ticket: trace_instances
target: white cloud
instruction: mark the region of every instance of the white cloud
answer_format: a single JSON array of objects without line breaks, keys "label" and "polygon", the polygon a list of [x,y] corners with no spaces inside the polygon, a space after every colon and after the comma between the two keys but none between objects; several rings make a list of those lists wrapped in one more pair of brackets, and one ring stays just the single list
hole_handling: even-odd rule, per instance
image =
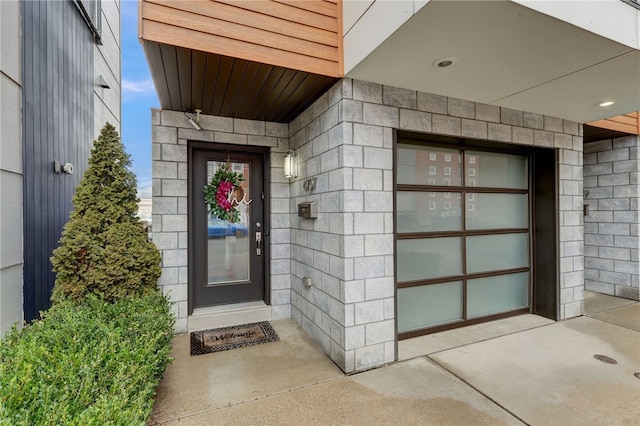
[{"label": "white cloud", "polygon": [[154,92],[155,90],[154,84],[152,80],[148,79],[143,81],[133,81],[124,79],[122,82],[122,90],[123,94],[134,93],[139,93]]},{"label": "white cloud", "polygon": [[153,185],[152,184],[152,178],[147,176],[139,176],[141,177],[137,177],[138,188],[140,188]]},{"label": "white cloud", "polygon": [[151,199],[152,197],[152,186],[150,183],[146,183],[138,186],[137,191],[138,198],[143,199]]},{"label": "white cloud", "polygon": [[153,187],[149,186],[148,187],[138,188],[138,198],[141,199],[151,199],[152,197],[152,188]]}]

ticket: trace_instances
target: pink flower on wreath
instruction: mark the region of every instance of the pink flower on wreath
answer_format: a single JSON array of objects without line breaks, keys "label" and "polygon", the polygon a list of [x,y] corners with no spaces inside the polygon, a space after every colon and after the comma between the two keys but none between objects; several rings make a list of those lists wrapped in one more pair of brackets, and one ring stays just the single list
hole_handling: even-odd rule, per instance
[{"label": "pink flower on wreath", "polygon": [[233,207],[230,201],[228,196],[231,191],[235,188],[234,184],[228,181],[224,181],[219,184],[217,189],[216,196],[216,201],[219,207],[226,211],[230,211]]}]

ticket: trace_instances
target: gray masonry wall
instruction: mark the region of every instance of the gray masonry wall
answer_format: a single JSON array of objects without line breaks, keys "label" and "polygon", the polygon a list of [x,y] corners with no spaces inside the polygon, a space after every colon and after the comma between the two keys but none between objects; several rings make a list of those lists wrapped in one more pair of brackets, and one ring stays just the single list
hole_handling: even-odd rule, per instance
[{"label": "gray masonry wall", "polygon": [[[559,149],[559,209],[560,319],[582,315],[583,308],[584,270],[582,206],[582,127],[576,123],[555,118],[461,100],[347,79],[343,79],[288,125],[208,116],[202,116],[203,131],[194,131],[182,112],[153,110],[153,238],[163,255],[163,273],[159,284],[176,303],[177,332],[185,332],[187,328],[187,139],[224,143],[270,146],[272,154],[271,248],[273,319],[292,317],[344,371],[353,373],[396,360],[393,210],[393,136],[396,129]],[[284,179],[282,167],[283,155],[288,148],[294,149],[299,159],[299,177]],[[302,201],[317,201],[318,219],[304,219],[297,216],[297,205]],[[304,188],[310,178],[318,179],[314,190]],[[311,286],[304,285],[304,277],[310,278]]]},{"label": "gray masonry wall", "polygon": [[[576,123],[551,117],[348,79],[343,79],[290,124],[291,146],[297,153],[301,165],[299,177],[291,182],[292,234],[291,256],[292,262],[292,316],[323,348],[345,372],[368,369],[395,360],[395,321],[393,239],[393,130],[397,129],[559,149],[559,191],[560,319],[582,315],[584,279],[582,203],[582,127]],[[318,201],[318,219],[299,219],[295,213],[299,201]],[[304,181],[313,177],[317,178],[317,188],[313,191],[304,190]],[[312,286],[308,288],[302,283],[304,277],[312,278]]]},{"label": "gray masonry wall", "polygon": [[284,152],[288,149],[288,124],[283,124],[201,115],[202,131],[196,131],[189,123],[183,112],[153,110],[152,116],[153,200],[152,204],[153,224],[153,241],[161,252],[163,271],[158,284],[174,303],[173,309],[177,319],[175,329],[179,333],[187,333],[188,257],[188,241],[187,228],[188,206],[187,200],[188,182],[187,140],[271,147],[271,287],[272,319],[290,318],[290,236],[289,187],[288,180],[284,178],[283,165]]},{"label": "gray masonry wall", "polygon": [[628,137],[605,140],[586,144],[584,151],[584,185],[586,198],[584,202],[589,205],[590,213],[584,217],[585,239],[585,288],[590,291],[639,300],[640,275],[638,226],[639,222],[638,211],[639,188],[638,184],[640,136],[629,136]]},{"label": "gray masonry wall", "polygon": [[[367,369],[395,360],[395,332],[393,236],[393,127],[398,127],[377,110],[378,104],[361,102],[369,98],[369,90],[381,90],[381,86],[371,86],[346,79],[341,81],[290,124],[291,146],[297,153],[300,160],[300,175],[292,186],[292,213],[299,201],[318,201],[318,219],[302,219],[294,215],[292,223],[292,316],[323,348],[344,371],[349,372]],[[317,179],[316,191],[304,191],[303,182],[312,176]],[[311,276],[313,284],[309,289],[301,283],[304,276]],[[363,121],[363,108],[366,108],[367,122]]]}]

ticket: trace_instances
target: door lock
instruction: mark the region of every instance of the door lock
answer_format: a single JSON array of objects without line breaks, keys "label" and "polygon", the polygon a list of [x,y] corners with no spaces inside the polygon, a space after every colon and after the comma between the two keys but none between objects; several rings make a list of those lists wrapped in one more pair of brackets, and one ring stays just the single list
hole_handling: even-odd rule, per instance
[{"label": "door lock", "polygon": [[262,237],[262,232],[256,232],[256,252],[257,256],[261,256]]}]

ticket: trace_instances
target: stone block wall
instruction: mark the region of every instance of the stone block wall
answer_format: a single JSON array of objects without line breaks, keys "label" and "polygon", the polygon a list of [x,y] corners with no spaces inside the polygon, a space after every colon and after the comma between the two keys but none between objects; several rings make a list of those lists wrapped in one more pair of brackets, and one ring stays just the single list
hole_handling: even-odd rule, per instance
[{"label": "stone block wall", "polygon": [[584,217],[585,249],[585,289],[592,291],[622,297],[639,300],[640,274],[638,224],[638,202],[640,194],[638,184],[638,177],[640,166],[638,150],[640,143],[640,136],[630,136],[585,144],[584,153],[584,172],[585,204],[589,205],[590,213]]},{"label": "stone block wall", "polygon": [[187,140],[259,146],[268,146],[271,150],[271,237],[271,299],[273,319],[289,318],[291,314],[290,303],[290,276],[289,245],[290,241],[289,184],[284,177],[283,156],[289,145],[287,124],[245,120],[201,115],[202,131],[196,131],[189,123],[183,112],[152,110],[153,199],[152,203],[153,231],[153,240],[162,254],[162,274],[158,283],[165,294],[169,294],[177,320],[175,327],[177,333],[187,332],[188,302],[188,204],[187,200],[188,186],[188,159]]},{"label": "stone block wall", "polygon": [[[290,124],[291,146],[297,153],[300,160],[300,176],[292,183],[292,311],[293,317],[324,349],[343,370],[350,372],[373,367],[395,360],[394,278],[393,261],[393,154],[392,129],[353,123],[362,120],[362,103],[353,101],[353,85],[351,80],[342,80]],[[296,216],[297,203],[303,201],[317,201],[318,219],[303,219]],[[315,191],[304,190],[303,182],[312,176],[318,180]],[[303,277],[310,277],[313,284],[309,289],[302,284]]]},{"label": "stone block wall", "polygon": [[[288,125],[202,115],[202,131],[194,131],[182,112],[153,111],[153,238],[163,255],[163,272],[159,285],[176,302],[177,332],[187,330],[188,259],[187,212],[187,140],[192,140],[271,147],[271,251],[272,315],[274,319],[292,317],[345,372],[355,372],[382,365],[396,360],[393,183],[394,133],[395,129],[557,149],[559,161],[559,208],[560,320],[580,315],[583,311],[584,265],[582,209],[583,193],[582,168],[582,127],[575,123],[551,117],[344,78]],[[291,147],[299,158],[299,177],[285,180],[282,169],[284,152]],[[298,218],[297,205],[302,201],[317,201],[318,219]],[[316,178],[316,189],[304,188],[310,178]],[[309,277],[310,287],[303,284]]]},{"label": "stone block wall", "polygon": [[[292,239],[292,316],[324,349],[345,372],[365,370],[395,360],[395,314],[393,214],[393,140],[395,129],[559,149],[559,191],[560,319],[582,315],[584,281],[582,205],[582,127],[576,123],[556,118],[462,100],[348,79],[343,79],[290,124],[290,143],[300,159],[300,176],[291,185]],[[299,219],[295,213],[299,201],[318,201],[318,219]],[[313,177],[318,178],[316,191],[305,191],[304,181]],[[303,285],[303,277],[311,277],[313,285],[308,288]]]}]

